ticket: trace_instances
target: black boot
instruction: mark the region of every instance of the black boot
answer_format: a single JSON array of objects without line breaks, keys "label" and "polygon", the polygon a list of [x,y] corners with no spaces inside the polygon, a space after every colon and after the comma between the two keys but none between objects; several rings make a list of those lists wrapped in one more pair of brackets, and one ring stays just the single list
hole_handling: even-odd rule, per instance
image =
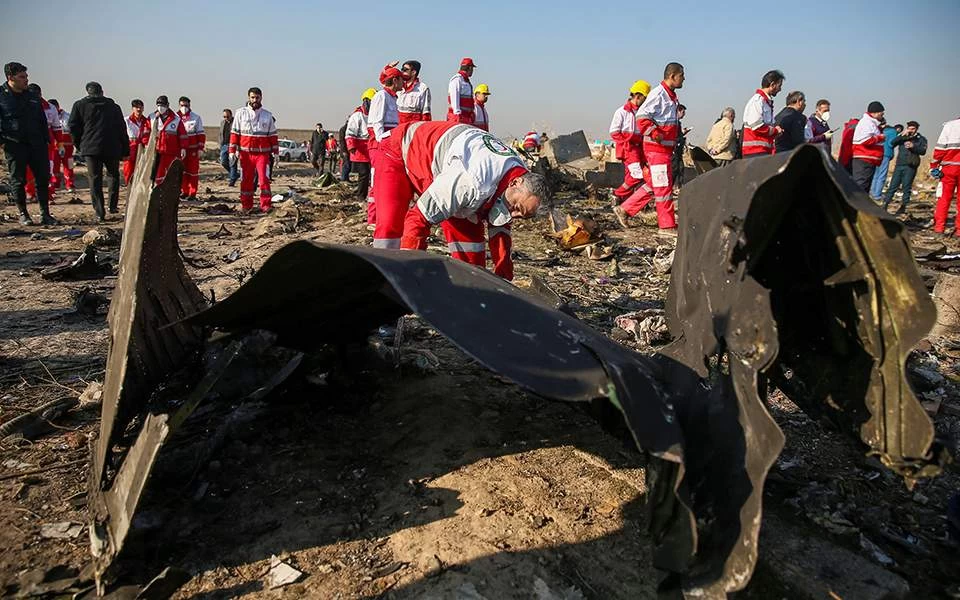
[{"label": "black boot", "polygon": [[25,201],[18,201],[16,204],[18,209],[19,215],[19,221],[20,225],[33,225],[35,224],[28,212]]},{"label": "black boot", "polygon": [[40,200],[41,216],[41,225],[59,225],[59,221],[58,221],[50,214],[49,210],[49,206],[48,201]]}]

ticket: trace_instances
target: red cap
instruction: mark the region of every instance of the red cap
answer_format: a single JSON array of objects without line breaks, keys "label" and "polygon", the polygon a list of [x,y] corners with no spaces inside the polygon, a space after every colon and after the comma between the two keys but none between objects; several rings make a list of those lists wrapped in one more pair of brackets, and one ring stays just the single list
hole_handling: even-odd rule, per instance
[{"label": "red cap", "polygon": [[379,81],[382,85],[387,79],[394,78],[402,78],[402,74],[400,70],[393,66],[387,65],[389,66],[384,67],[380,74]]},{"label": "red cap", "polygon": [[472,58],[466,57],[461,60],[460,66],[467,66],[476,67],[476,65],[473,60]]}]

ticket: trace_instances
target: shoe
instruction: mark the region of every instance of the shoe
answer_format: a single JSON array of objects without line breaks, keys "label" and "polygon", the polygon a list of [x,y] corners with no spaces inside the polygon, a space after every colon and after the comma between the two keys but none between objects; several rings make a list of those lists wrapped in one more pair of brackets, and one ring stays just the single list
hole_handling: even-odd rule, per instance
[{"label": "shoe", "polygon": [[198,201],[197,200],[197,197],[195,196],[188,196],[187,201],[194,202]]},{"label": "shoe", "polygon": [[110,208],[109,211],[110,214],[118,214],[118,208]]},{"label": "shoe", "polygon": [[31,226],[35,224],[34,222],[28,213],[21,213],[19,219],[19,225]]},{"label": "shoe", "polygon": [[253,207],[249,208],[241,208],[239,212],[239,214],[244,215],[249,215],[253,213],[255,209]]},{"label": "shoe", "polygon": [[49,213],[42,215],[40,224],[50,226],[55,226],[60,224],[58,220],[53,217]]},{"label": "shoe", "polygon": [[671,228],[663,228],[659,229],[658,234],[662,235],[675,237],[678,236],[678,227],[673,227]]},{"label": "shoe", "polygon": [[70,188],[66,188],[65,192],[66,191],[68,193],[75,193],[75,188],[71,187]]},{"label": "shoe", "polygon": [[179,195],[179,199],[181,200],[185,200],[187,197],[187,195],[182,193]]},{"label": "shoe", "polygon": [[622,227],[626,229],[630,227],[628,221],[629,217],[625,211],[622,207],[618,205],[613,207],[613,212],[617,220]]},{"label": "shoe", "polygon": [[235,181],[231,182],[228,182],[228,186],[231,187],[235,187],[236,183]]},{"label": "shoe", "polygon": [[905,208],[901,206],[898,210],[894,212],[894,216],[901,216],[906,214],[906,212]]},{"label": "shoe", "polygon": [[106,221],[106,217],[104,216],[96,216],[94,220],[95,225],[100,225],[105,223]]}]

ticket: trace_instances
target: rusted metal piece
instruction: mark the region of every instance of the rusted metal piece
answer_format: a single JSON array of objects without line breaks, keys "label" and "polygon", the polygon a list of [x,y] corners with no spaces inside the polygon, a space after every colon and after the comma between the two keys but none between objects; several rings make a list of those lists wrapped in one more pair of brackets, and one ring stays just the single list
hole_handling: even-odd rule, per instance
[{"label": "rusted metal piece", "polygon": [[[111,336],[104,386],[101,429],[90,476],[89,503],[92,509],[91,543],[98,579],[122,547],[141,493],[156,454],[173,425],[167,413],[148,414],[148,404],[152,391],[202,347],[204,333],[198,327],[180,322],[186,315],[200,311],[206,304],[204,297],[184,269],[177,242],[177,214],[182,166],[178,160],[169,169],[164,183],[152,190],[150,160],[141,160],[136,169],[130,190],[120,256],[120,270],[108,317]],[[125,455],[113,455],[113,451],[135,418],[142,418],[143,425]],[[142,156],[153,157],[156,142],[155,132]]]}]

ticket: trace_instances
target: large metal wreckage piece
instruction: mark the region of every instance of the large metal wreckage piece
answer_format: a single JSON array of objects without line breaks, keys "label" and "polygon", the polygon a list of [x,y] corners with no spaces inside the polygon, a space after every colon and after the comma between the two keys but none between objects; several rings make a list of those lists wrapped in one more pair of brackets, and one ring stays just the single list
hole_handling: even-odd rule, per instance
[{"label": "large metal wreckage piece", "polygon": [[548,399],[572,402],[608,402],[622,418],[638,447],[648,453],[649,523],[655,566],[667,572],[660,591],[700,598],[721,598],[747,584],[756,565],[764,478],[783,447],[784,436],[763,403],[773,385],[809,414],[829,418],[907,482],[936,475],[946,457],[934,444],[932,424],[906,382],[904,369],[907,353],[931,328],[936,313],[919,276],[900,223],[881,212],[823,152],[806,145],[791,153],[744,161],[704,174],[685,187],[680,205],[681,228],[666,307],[673,341],[655,356],[642,356],[482,269],[426,253],[294,242],[275,252],[251,279],[225,300],[210,307],[183,269],[176,241],[177,166],[152,194],[145,171],[138,168],[124,234],[119,280],[110,314],[112,341],[106,374],[102,427],[91,478],[92,546],[98,577],[102,577],[121,550],[160,446],[206,395],[238,351],[237,342],[222,347],[187,396],[175,404],[151,402],[151,391],[205,346],[207,327],[234,333],[266,329],[284,347],[302,351],[363,338],[379,325],[413,312],[485,367]]}]

